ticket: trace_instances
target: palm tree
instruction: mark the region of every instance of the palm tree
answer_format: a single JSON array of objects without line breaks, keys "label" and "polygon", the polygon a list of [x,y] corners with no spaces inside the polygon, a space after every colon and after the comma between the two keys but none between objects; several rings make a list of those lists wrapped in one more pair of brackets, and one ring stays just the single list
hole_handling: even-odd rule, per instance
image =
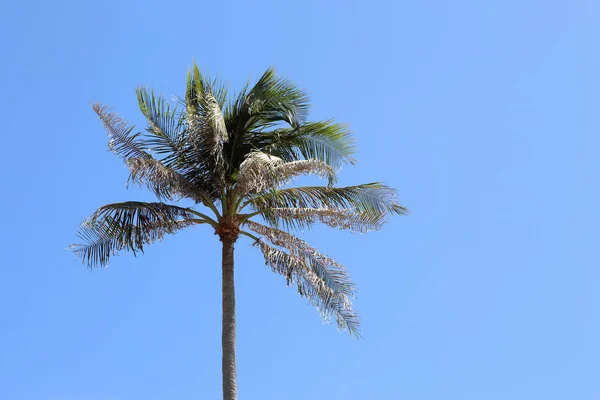
[{"label": "palm tree", "polygon": [[[145,88],[137,88],[139,107],[149,123],[144,133],[137,132],[122,119],[100,104],[92,105],[109,135],[109,148],[124,160],[130,171],[129,182],[147,186],[158,198],[158,202],[131,201],[104,205],[97,210],[81,225],[79,236],[85,243],[71,246],[73,250],[89,267],[106,266],[111,256],[122,250],[143,252],[144,246],[187,227],[198,224],[210,226],[222,242],[222,347],[223,399],[237,399],[235,343],[234,245],[240,235],[247,236],[262,253],[266,264],[275,272],[284,276],[288,285],[296,285],[299,293],[317,307],[325,319],[336,318],[338,327],[355,336],[359,336],[359,320],[350,301],[356,291],[354,285],[341,265],[289,232],[319,223],[338,228],[361,232],[379,229],[390,214],[403,214],[407,210],[399,204],[394,190],[380,183],[335,187],[336,173],[344,163],[354,164],[352,135],[344,125],[331,121],[307,122],[309,102],[305,93],[288,81],[278,77],[270,67],[252,87],[248,85],[229,101],[224,84],[201,75],[196,63],[188,74],[185,97],[171,102]],[[293,179],[306,174],[315,174],[328,180],[325,186],[287,187]],[[192,199],[194,208],[165,203]]]}]

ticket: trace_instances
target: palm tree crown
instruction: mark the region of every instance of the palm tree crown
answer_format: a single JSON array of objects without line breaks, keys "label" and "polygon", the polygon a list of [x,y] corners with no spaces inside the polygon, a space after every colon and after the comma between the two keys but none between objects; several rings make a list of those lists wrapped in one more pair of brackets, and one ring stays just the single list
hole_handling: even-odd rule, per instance
[{"label": "palm tree crown", "polygon": [[[359,321],[350,301],[356,290],[343,267],[289,232],[319,223],[341,229],[363,232],[379,229],[390,214],[403,214],[407,210],[399,204],[394,190],[378,182],[345,187],[335,187],[336,175],[343,164],[354,163],[352,137],[346,126],[330,120],[315,122],[307,121],[309,102],[305,93],[287,80],[279,78],[270,67],[252,87],[247,86],[229,100],[226,87],[220,82],[203,76],[195,64],[188,76],[185,97],[171,103],[144,87],[137,90],[138,104],[148,123],[145,132],[137,132],[118,116],[99,104],[92,106],[108,132],[110,149],[124,160],[130,172],[129,182],[147,186],[156,196],[159,202],[124,202],[102,206],[82,224],[79,235],[84,242],[72,248],[90,267],[106,265],[111,256],[124,249],[135,253],[162,237],[195,224],[209,224],[224,243],[233,244],[240,234],[250,237],[272,270],[284,276],[288,284],[297,286],[298,292],[316,306],[327,320],[334,316],[340,328],[358,335]],[[295,177],[312,173],[327,180],[324,186],[288,187]],[[164,202],[191,199],[197,206],[183,207]]]}]

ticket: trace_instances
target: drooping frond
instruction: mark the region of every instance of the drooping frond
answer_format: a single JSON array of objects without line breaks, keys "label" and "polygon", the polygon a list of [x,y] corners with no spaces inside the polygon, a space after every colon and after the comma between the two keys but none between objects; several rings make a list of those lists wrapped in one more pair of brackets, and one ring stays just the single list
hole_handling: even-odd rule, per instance
[{"label": "drooping frond", "polygon": [[[250,221],[248,225],[250,229],[259,234],[278,248],[270,246],[262,239],[255,243],[263,253],[266,263],[275,271],[285,276],[288,284],[296,284],[301,295],[308,298],[312,304],[316,306],[323,317],[328,320],[335,315],[339,329],[347,329],[352,335],[358,335],[359,319],[353,308],[349,298],[354,296],[355,289],[353,284],[342,266],[299,239],[282,231],[267,227]],[[287,252],[280,249],[285,248]]]},{"label": "drooping frond", "polygon": [[375,215],[385,216],[391,214],[404,214],[408,211],[398,203],[395,190],[379,182],[338,188],[318,186],[310,186],[295,188],[287,188],[257,195],[251,198],[248,203],[257,210],[263,210],[267,211],[272,208],[281,208],[346,209],[361,213],[366,212]]},{"label": "drooping frond", "polygon": [[76,254],[90,267],[107,265],[110,257],[122,249],[131,250],[134,254],[138,251],[143,251],[144,246],[162,238],[166,234],[171,233],[195,223],[202,223],[191,210],[162,203],[124,202],[106,205],[101,207],[82,224],[78,235],[85,243],[71,246]]},{"label": "drooping frond", "polygon": [[272,189],[278,188],[283,184],[287,183],[296,176],[315,174],[323,178],[328,178],[330,186],[335,180],[335,171],[325,163],[319,160],[303,160],[287,162],[277,157],[258,151],[250,153],[247,157],[245,161],[241,164],[236,188],[242,194],[257,193]]},{"label": "drooping frond", "polygon": [[147,147],[145,143],[140,140],[140,133],[133,133],[134,127],[129,125],[117,115],[109,112],[107,107],[97,103],[91,106],[100,118],[107,132],[109,139],[108,147],[113,152],[125,160],[132,157],[143,158],[151,158],[147,151]]},{"label": "drooping frond", "polygon": [[208,196],[202,189],[192,184],[187,178],[171,168],[165,166],[159,161],[152,158],[148,159],[144,158],[131,158],[126,161],[127,165],[130,170],[130,176],[129,181],[142,185],[146,185],[160,200],[164,199],[173,200],[177,197],[183,198],[184,197],[190,198],[199,203]]},{"label": "drooping frond", "polygon": [[247,225],[253,231],[261,235],[274,245],[285,248],[295,254],[304,256],[313,263],[313,268],[319,277],[325,280],[328,286],[337,292],[343,293],[349,296],[353,296],[355,289],[354,285],[348,276],[343,266],[326,256],[320,253],[317,249],[312,247],[302,240],[284,231],[266,226],[252,221],[248,221]]},{"label": "drooping frond", "polygon": [[347,296],[335,292],[324,284],[323,280],[319,278],[301,258],[297,256],[278,249],[268,245],[262,241],[255,242],[255,246],[259,247],[264,256],[265,262],[273,271],[285,276],[288,285],[296,284],[299,294],[303,297],[307,298],[312,305],[315,306],[325,321],[328,322],[332,316],[336,318],[337,325],[340,330],[347,330],[354,336],[360,336],[359,330],[360,326],[359,317],[353,309],[352,303]]},{"label": "drooping frond", "polygon": [[307,228],[318,222],[337,229],[348,230],[355,232],[364,233],[381,229],[385,221],[385,216],[379,213],[373,213],[365,211],[361,212],[345,209],[319,208],[272,208],[263,213],[263,217],[269,222],[276,226],[282,225],[289,229],[298,229]]},{"label": "drooping frond", "polygon": [[138,232],[136,227],[127,227],[127,230],[131,232],[131,237],[142,237],[139,247],[137,243],[129,244],[123,230],[117,228],[109,224],[93,223],[82,226],[78,235],[80,239],[84,240],[85,244],[75,244],[70,246],[76,255],[86,264],[91,268],[98,266],[103,267],[107,265],[111,256],[117,255],[119,251],[124,249],[132,251],[135,255],[137,251],[143,251],[143,245],[162,240],[165,234],[175,232],[197,222],[184,219],[170,223],[160,223],[148,224],[144,232]]}]

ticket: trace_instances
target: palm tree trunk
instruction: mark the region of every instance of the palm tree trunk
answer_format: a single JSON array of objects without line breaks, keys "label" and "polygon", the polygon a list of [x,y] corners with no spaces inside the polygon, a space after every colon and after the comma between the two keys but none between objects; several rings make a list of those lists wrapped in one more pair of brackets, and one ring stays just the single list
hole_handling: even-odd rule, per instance
[{"label": "palm tree trunk", "polygon": [[222,339],[222,367],[223,389],[223,400],[237,400],[236,368],[235,347],[236,336],[234,276],[234,245],[235,239],[226,237],[222,237]]}]

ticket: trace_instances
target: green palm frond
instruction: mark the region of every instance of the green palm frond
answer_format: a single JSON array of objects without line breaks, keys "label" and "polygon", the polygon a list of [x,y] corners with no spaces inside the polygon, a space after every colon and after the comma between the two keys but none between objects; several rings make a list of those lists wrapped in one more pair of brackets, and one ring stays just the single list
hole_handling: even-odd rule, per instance
[{"label": "green palm frond", "polygon": [[162,96],[156,95],[154,90],[139,86],[136,90],[140,110],[147,119],[149,124],[148,129],[153,135],[165,136],[174,141],[180,140],[184,124],[184,115],[177,109],[177,105],[169,102]]},{"label": "green palm frond", "polygon": [[186,119],[191,132],[199,131],[199,125],[201,121],[201,114],[200,105],[198,102],[198,97],[200,97],[204,91],[204,87],[198,67],[194,64],[194,69],[188,72],[186,91],[184,100],[180,100],[184,104],[186,111]]},{"label": "green palm frond", "polygon": [[246,104],[249,88],[249,83],[246,83],[242,89],[229,102],[225,108],[225,120],[228,132],[235,134],[236,130],[238,130],[238,126],[242,126],[244,125],[240,120],[242,116],[248,118],[247,112],[248,113]]},{"label": "green palm frond", "polygon": [[113,152],[125,160],[132,157],[143,158],[151,158],[147,151],[147,146],[143,141],[140,133],[133,133],[134,127],[128,126],[126,122],[117,115],[109,112],[108,107],[96,103],[91,106],[100,118],[107,132],[109,139],[108,147]]},{"label": "green palm frond", "polygon": [[378,230],[382,228],[385,222],[385,215],[378,213],[374,213],[365,211],[361,212],[345,209],[321,208],[272,208],[262,214],[265,220],[276,226],[282,225],[287,229],[291,229],[295,230],[309,228],[313,225],[318,222],[333,228],[361,233],[365,233]]},{"label": "green palm frond", "polygon": [[232,169],[237,169],[244,160],[247,154],[254,150],[263,150],[254,143],[253,137],[256,132],[264,132],[282,124],[293,126],[299,126],[305,121],[310,105],[306,94],[292,83],[277,76],[273,68],[269,68],[255,84],[252,88],[248,89],[248,85],[239,93],[235,101],[231,102],[224,113],[226,125],[229,135],[229,142],[226,146],[227,158]]},{"label": "green palm frond", "polygon": [[251,197],[248,203],[257,210],[263,210],[267,211],[272,208],[309,208],[346,209],[358,212],[366,212],[384,216],[390,214],[405,214],[408,210],[398,203],[395,190],[385,185],[376,182],[367,184],[337,188],[318,186],[310,186],[277,190],[261,194]]},{"label": "green palm frond", "polygon": [[[345,163],[354,163],[353,155],[354,149],[351,135],[346,126],[329,121],[307,123],[306,118],[309,108],[308,98],[304,92],[292,83],[276,76],[274,69],[269,68],[251,89],[244,88],[234,102],[230,104],[226,113],[226,125],[231,139],[226,146],[231,168],[237,169],[251,151],[262,151],[281,158],[286,161],[296,161],[304,159],[316,159],[326,162],[331,168],[338,169]],[[281,127],[282,123],[291,127]]]},{"label": "green palm frond", "polygon": [[156,96],[153,91],[143,88],[138,88],[137,92],[139,108],[148,121],[147,133],[145,136],[145,142],[151,148],[153,152],[161,156],[160,160],[165,166],[182,169],[190,168],[193,163],[188,154],[184,131],[186,125],[184,117],[181,113],[161,96]]},{"label": "green palm frond", "polygon": [[215,97],[220,108],[223,108],[227,104],[228,86],[216,78],[213,79],[201,73],[199,68],[196,62],[194,61],[192,69],[188,71],[187,83],[185,100],[183,102],[187,107],[191,106],[197,108],[203,108],[202,100],[207,93],[212,93]]},{"label": "green palm frond", "polygon": [[274,68],[269,67],[252,88],[241,92],[236,102],[232,104],[229,121],[236,121],[233,130],[236,135],[252,129],[263,124],[283,122],[293,126],[297,126],[303,123],[309,110],[310,103],[307,94],[289,81],[277,76]]},{"label": "green palm frond", "polygon": [[262,236],[276,247],[270,246],[262,239],[255,243],[262,251],[266,264],[271,266],[273,270],[285,276],[288,284],[296,284],[301,295],[309,299],[312,304],[316,306],[325,320],[335,315],[339,329],[346,329],[353,335],[359,335],[359,321],[358,316],[353,309],[350,299],[355,293],[355,287],[342,266],[301,240],[285,232],[252,222],[248,222],[249,228]]},{"label": "green palm frond", "polygon": [[138,250],[143,252],[144,246],[162,238],[166,234],[173,233],[178,230],[196,223],[206,222],[197,218],[197,214],[192,210],[162,203],[131,202],[109,204],[101,207],[82,224],[78,235],[85,243],[70,246],[74,251],[89,267],[100,266],[106,266],[111,256],[123,249],[130,250],[135,254]]},{"label": "green palm frond", "polygon": [[319,159],[337,171],[345,163],[353,164],[356,162],[354,158],[355,148],[351,133],[346,125],[329,121],[309,122],[293,128],[283,128],[270,132],[257,132],[252,134],[249,140],[252,147],[281,158],[286,161],[293,161],[303,159]]},{"label": "green palm frond", "polygon": [[270,67],[266,71],[249,93],[248,96],[248,111],[251,116],[258,117],[262,120],[269,122],[285,121],[292,126],[299,126],[305,119],[310,107],[309,99],[305,92],[286,79],[277,76],[274,68]]},{"label": "green palm frond", "polygon": [[227,86],[217,79],[211,79],[202,75],[196,63],[194,63],[192,70],[188,72],[188,77],[187,82],[185,99],[179,101],[184,104],[188,118],[193,123],[194,119],[201,120],[203,116],[210,112],[210,109],[215,107],[211,103],[213,99],[218,109],[227,109]]},{"label": "green palm frond", "polygon": [[[145,144],[161,157],[159,161],[164,166],[178,173],[200,191],[208,194],[212,200],[216,199],[219,191],[215,186],[213,175],[214,168],[210,164],[211,160],[203,154],[199,155],[195,150],[195,146],[191,142],[191,136],[189,132],[190,120],[185,113],[178,112],[176,106],[172,106],[161,96],[156,96],[153,91],[142,88],[138,88],[137,92],[140,109],[148,121],[147,133],[144,137]],[[153,164],[149,160],[146,164]],[[196,202],[198,198],[192,197]]]},{"label": "green palm frond", "polygon": [[315,174],[323,178],[328,178],[330,186],[334,183],[336,178],[335,173],[332,168],[322,161],[312,159],[287,162],[277,157],[258,151],[254,151],[247,156],[245,161],[241,164],[236,187],[239,192],[245,195],[251,193],[259,193],[271,189],[275,189],[297,177],[303,175]]}]

